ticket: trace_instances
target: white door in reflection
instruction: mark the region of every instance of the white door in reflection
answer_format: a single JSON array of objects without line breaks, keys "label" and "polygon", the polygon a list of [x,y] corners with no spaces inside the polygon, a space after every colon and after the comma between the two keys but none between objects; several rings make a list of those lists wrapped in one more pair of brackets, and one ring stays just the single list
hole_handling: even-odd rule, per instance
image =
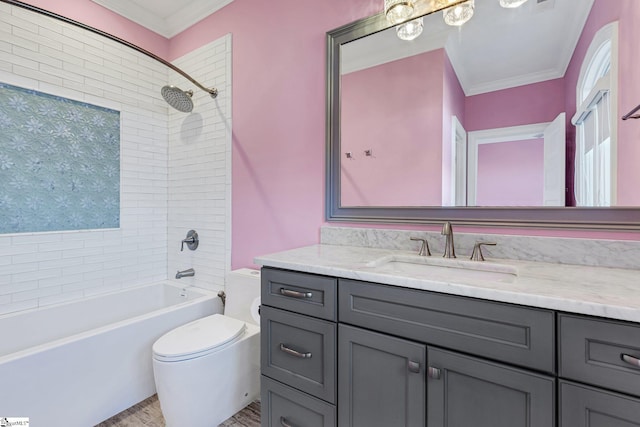
[{"label": "white door in reflection", "polygon": [[468,132],[468,206],[565,206],[565,113],[561,113],[552,122]]}]

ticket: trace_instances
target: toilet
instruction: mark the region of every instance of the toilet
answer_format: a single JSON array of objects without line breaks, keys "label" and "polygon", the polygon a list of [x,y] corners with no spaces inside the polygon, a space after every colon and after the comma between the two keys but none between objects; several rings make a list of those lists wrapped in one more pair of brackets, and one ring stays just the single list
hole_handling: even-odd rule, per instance
[{"label": "toilet", "polygon": [[228,273],[226,280],[226,302],[224,315],[216,314],[183,325],[163,335],[153,345],[153,368],[158,397],[167,426],[209,427],[218,425],[258,398],[260,393],[260,345],[259,326],[254,319],[260,293],[260,271],[241,269]]}]

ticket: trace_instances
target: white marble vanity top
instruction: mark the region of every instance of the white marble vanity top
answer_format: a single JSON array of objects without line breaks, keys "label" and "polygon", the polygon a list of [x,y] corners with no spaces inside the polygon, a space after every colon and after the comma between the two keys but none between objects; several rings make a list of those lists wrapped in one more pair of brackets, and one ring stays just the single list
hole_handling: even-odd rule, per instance
[{"label": "white marble vanity top", "polygon": [[[477,276],[471,271],[453,281],[442,274],[435,278],[433,272],[422,272],[419,267],[406,269],[401,265],[396,268],[380,268],[386,257],[414,257],[416,252],[349,246],[325,245],[320,244],[256,257],[255,262],[260,265],[318,274],[478,298],[622,320],[640,322],[640,270],[558,264],[487,258],[485,262],[490,269],[513,273],[504,280],[489,279],[479,272]],[[435,262],[443,263],[440,254],[433,256]],[[458,260],[467,260],[461,256]]]}]

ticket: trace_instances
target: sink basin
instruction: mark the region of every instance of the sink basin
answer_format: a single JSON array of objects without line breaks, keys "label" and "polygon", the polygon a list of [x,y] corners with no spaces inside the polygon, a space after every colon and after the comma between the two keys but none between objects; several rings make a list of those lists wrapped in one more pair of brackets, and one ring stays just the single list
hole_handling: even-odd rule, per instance
[{"label": "sink basin", "polygon": [[475,261],[413,255],[405,255],[398,254],[383,257],[367,263],[366,266],[372,268],[377,272],[395,274],[406,276],[415,276],[421,278],[437,280],[466,282],[476,280],[487,280],[511,283],[517,278],[518,272],[515,266],[486,261],[481,262]]}]

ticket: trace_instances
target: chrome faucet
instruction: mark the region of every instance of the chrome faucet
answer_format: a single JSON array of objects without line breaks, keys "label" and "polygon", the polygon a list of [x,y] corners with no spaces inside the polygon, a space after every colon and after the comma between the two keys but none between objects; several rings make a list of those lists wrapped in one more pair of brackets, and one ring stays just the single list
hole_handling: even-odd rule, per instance
[{"label": "chrome faucet", "polygon": [[195,270],[192,268],[189,269],[181,271],[177,271],[175,278],[178,279],[180,279],[184,277],[193,277],[195,274]]},{"label": "chrome faucet", "polygon": [[453,234],[453,229],[451,223],[448,221],[444,223],[441,234],[446,236],[445,247],[443,257],[448,258],[456,258],[454,245]]}]

